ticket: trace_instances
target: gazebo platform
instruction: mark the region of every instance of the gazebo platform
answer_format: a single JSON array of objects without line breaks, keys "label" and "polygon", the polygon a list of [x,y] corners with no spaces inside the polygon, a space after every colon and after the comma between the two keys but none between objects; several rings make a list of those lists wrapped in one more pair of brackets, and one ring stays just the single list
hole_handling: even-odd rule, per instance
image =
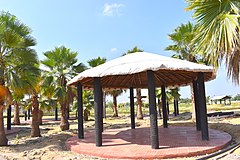
[{"label": "gazebo platform", "polygon": [[222,132],[217,130],[209,129],[209,141],[202,141],[201,135],[201,131],[196,131],[196,127],[190,127],[170,126],[169,128],[165,128],[159,127],[158,131],[159,133],[159,149],[152,149],[150,143],[151,145],[150,136],[150,128],[142,128],[130,129],[126,128],[118,129],[108,129],[103,132],[103,146],[99,147],[96,147],[95,142],[95,131],[90,131],[85,133],[85,139],[78,139],[77,136],[73,136],[66,141],[67,148],[74,152],[87,155],[100,157],[105,158],[128,159],[159,159],[168,158],[185,157],[201,155],[214,152],[227,146],[230,142],[232,138],[228,133]]}]

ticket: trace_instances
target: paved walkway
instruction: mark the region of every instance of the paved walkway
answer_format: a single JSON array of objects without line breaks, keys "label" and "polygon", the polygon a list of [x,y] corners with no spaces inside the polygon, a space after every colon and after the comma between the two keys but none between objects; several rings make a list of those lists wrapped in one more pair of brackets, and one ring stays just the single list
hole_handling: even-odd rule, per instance
[{"label": "paved walkway", "polygon": [[66,142],[67,148],[77,153],[106,158],[129,159],[158,159],[167,158],[186,157],[200,155],[213,152],[218,150],[226,146],[231,140],[231,136],[227,133],[218,131],[218,130],[209,129],[209,141],[201,141],[201,132],[196,131],[195,127],[176,127],[163,128],[159,127],[159,140],[160,144],[159,149],[151,149],[150,142],[150,128],[142,128],[130,129],[126,128],[120,129],[111,129],[103,131],[103,146],[99,147],[95,147],[95,131],[85,133],[85,139],[79,140],[76,136],[69,138]]},{"label": "paved walkway", "polygon": [[7,130],[5,127],[5,134],[8,135],[16,133],[20,131],[21,129],[18,127],[11,127],[11,130]]}]

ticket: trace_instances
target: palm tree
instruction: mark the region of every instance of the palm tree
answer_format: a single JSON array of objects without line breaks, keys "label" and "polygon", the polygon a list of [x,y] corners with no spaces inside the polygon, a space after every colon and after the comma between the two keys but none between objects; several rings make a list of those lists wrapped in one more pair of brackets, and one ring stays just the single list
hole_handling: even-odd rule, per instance
[{"label": "palm tree", "polygon": [[95,67],[102,64],[106,62],[107,59],[106,58],[98,57],[93,59],[92,59],[88,61],[89,66],[91,67]]},{"label": "palm tree", "polygon": [[[169,102],[172,101],[173,97],[170,90],[168,88],[166,91],[166,101],[167,113],[167,117],[169,114]],[[162,105],[161,107],[162,102],[160,102],[160,97],[161,99],[162,95],[161,89],[157,89],[156,92],[156,96],[158,99],[158,101],[159,105],[158,103],[159,107],[158,105],[159,109],[159,115],[161,115],[161,111]]]},{"label": "palm tree", "polygon": [[19,108],[21,105],[21,101],[23,100],[24,96],[24,94],[20,93],[21,94],[16,94],[16,92],[14,92],[12,97],[13,97],[14,112],[14,122],[13,120],[14,125],[20,125],[19,110],[21,109]]},{"label": "palm tree", "polygon": [[180,96],[179,90],[181,90],[177,87],[173,88],[171,88],[170,91],[170,93],[174,100],[174,114],[175,116],[179,114],[178,102],[180,98],[181,94]]},{"label": "palm tree", "polygon": [[111,95],[113,98],[113,117],[118,117],[118,113],[117,102],[117,97],[121,95],[123,92],[123,90],[110,90],[112,91],[107,91],[106,93],[107,95]]},{"label": "palm tree", "polygon": [[54,77],[52,75],[48,75],[48,72],[43,70],[42,71],[42,75],[41,92],[41,96],[40,109],[42,110],[46,110],[44,109],[50,110],[51,108],[55,108],[55,120],[58,120],[58,107],[56,98],[54,98],[55,89],[56,87],[54,83],[53,84]]},{"label": "palm tree", "polygon": [[[136,88],[136,92],[137,104],[137,119],[143,119],[142,106],[142,101],[141,90],[140,88]],[[137,52],[141,52],[145,51],[140,49],[136,46],[132,49],[127,51],[127,53],[124,53],[123,56],[129,54]]]},{"label": "palm tree", "polygon": [[[196,47],[196,44],[192,43],[197,33],[197,26],[189,22],[186,24],[182,24],[174,30],[172,34],[169,34],[169,38],[173,41],[174,44],[173,45],[169,45],[165,50],[170,50],[176,52],[172,57],[180,59],[185,60],[196,63],[202,63],[206,62],[204,57],[202,56],[204,55],[197,54],[194,52]],[[194,103],[193,86],[191,85],[190,84],[192,103],[192,119],[194,122],[195,118],[195,107]]]},{"label": "palm tree", "polygon": [[49,76],[52,76],[51,81],[51,85],[55,86],[55,95],[54,95],[57,99],[57,100],[61,107],[61,120],[60,127],[62,131],[70,129],[69,128],[68,115],[67,111],[69,107],[73,102],[73,99],[75,95],[72,88],[73,87],[67,86],[67,81],[77,74],[79,72],[83,70],[81,69],[83,65],[84,64],[80,63],[76,66],[77,60],[77,52],[74,52],[67,48],[63,46],[59,47],[56,47],[54,50],[45,52],[46,59],[42,61],[42,64],[46,66],[49,70],[48,72]]},{"label": "palm tree", "polygon": [[[22,77],[20,77],[29,73],[35,64],[39,63],[38,62],[35,51],[29,47],[36,45],[35,40],[30,36],[31,32],[30,28],[25,25],[19,21],[16,17],[3,11],[0,15],[0,73],[0,86],[4,88],[11,96],[10,89],[18,88],[22,88]],[[4,130],[3,116],[3,112],[5,105],[6,101],[2,98],[0,102],[0,146],[7,145],[7,139]],[[6,99],[6,94],[5,97]]]},{"label": "palm tree", "polygon": [[228,70],[228,76],[233,78],[232,79],[235,83],[239,84],[239,66],[240,38],[239,34],[240,28],[240,4],[239,0],[185,0],[188,2],[188,6],[187,10],[193,10],[193,16],[196,20],[197,26],[198,24],[197,31],[195,37],[196,52],[203,51],[205,57],[207,57],[211,64],[212,64],[217,68],[221,62],[225,59],[226,66]]},{"label": "palm tree", "polygon": [[89,90],[84,90],[83,93],[83,104],[85,108],[84,109],[84,115],[83,117],[85,121],[88,121],[89,119],[90,114],[90,110],[94,105],[94,99],[93,92]]}]

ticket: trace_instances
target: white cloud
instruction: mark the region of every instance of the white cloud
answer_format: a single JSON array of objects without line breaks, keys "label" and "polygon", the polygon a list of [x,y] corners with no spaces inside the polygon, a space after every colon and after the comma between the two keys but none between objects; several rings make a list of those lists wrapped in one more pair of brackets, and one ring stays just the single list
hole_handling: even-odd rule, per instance
[{"label": "white cloud", "polygon": [[117,48],[111,48],[110,52],[111,51],[112,52],[116,52],[117,50]]},{"label": "white cloud", "polygon": [[125,6],[124,5],[120,3],[119,4],[115,3],[111,4],[105,3],[103,8],[103,12],[102,12],[104,16],[120,16],[121,14],[121,8]]}]

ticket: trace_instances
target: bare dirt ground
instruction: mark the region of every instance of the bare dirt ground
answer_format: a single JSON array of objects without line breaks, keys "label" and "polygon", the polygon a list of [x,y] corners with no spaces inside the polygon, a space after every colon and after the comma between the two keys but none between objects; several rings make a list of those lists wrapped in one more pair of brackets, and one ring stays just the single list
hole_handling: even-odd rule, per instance
[{"label": "bare dirt ground", "polygon": [[[30,138],[30,132],[31,130],[30,125],[21,125],[21,130],[17,133],[8,136],[9,142],[9,146],[5,147],[0,147],[0,160],[30,160],[34,159],[41,160],[66,160],[89,159],[100,159],[100,158],[77,154],[73,152],[67,150],[65,146],[65,142],[68,138],[77,133],[77,125],[76,120],[70,120],[70,130],[66,131],[60,131],[59,127],[59,123],[56,124],[48,123],[41,125],[41,133],[42,137],[36,138]],[[215,129],[221,130],[227,132],[232,135],[233,139],[232,145],[240,141],[240,116],[229,116],[231,117],[213,118],[209,118],[209,127]],[[120,118],[108,118],[104,122],[104,128],[113,128],[130,127],[130,121],[129,117],[123,116],[118,117]],[[191,122],[189,114],[183,114],[183,115],[176,117],[170,119],[169,124],[173,125],[194,126],[194,123]],[[238,148],[230,153],[219,158],[220,159],[240,159],[240,149]],[[137,120],[137,126],[149,126],[149,119],[147,118],[143,120]],[[94,129],[94,121],[90,121],[85,123],[85,129],[90,130]],[[189,159],[196,159],[196,157],[186,158]],[[159,125],[161,125],[161,120],[159,120]]]}]

